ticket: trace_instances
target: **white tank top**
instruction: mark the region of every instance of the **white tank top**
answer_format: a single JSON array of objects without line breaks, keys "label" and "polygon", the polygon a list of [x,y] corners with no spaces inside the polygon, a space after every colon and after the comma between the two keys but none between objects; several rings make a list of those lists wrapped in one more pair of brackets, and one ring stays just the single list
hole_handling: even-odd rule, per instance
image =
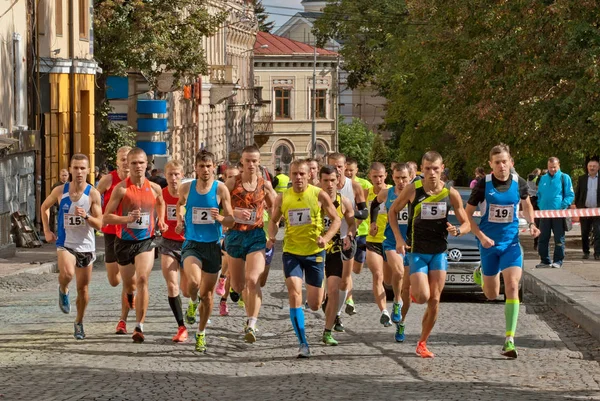
[{"label": "white tank top", "polygon": [[356,209],[355,198],[355,196],[353,188],[351,179],[345,177],[345,181],[344,186],[340,189],[338,191],[341,195],[349,199],[351,202],[353,209]]},{"label": "white tank top", "polygon": [[91,204],[90,197],[91,185],[88,184],[80,198],[75,202],[71,200],[69,193],[69,187],[70,183],[65,183],[63,193],[59,205],[57,239],[56,245],[60,247],[69,248],[76,252],[95,252],[95,237],[93,229],[83,217],[75,215],[75,207],[83,208],[89,215]]}]

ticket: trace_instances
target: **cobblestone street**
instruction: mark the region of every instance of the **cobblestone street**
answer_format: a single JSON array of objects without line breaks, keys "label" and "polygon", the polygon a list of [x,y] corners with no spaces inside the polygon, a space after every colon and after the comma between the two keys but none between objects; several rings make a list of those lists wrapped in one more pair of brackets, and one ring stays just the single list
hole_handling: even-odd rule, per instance
[{"label": "cobblestone street", "polygon": [[[600,399],[600,344],[566,318],[528,296],[521,310],[516,341],[520,354],[518,360],[507,360],[499,354],[504,338],[504,308],[502,302],[485,302],[478,296],[444,296],[438,321],[428,345],[437,357],[433,360],[423,360],[414,354],[423,308],[415,305],[409,312],[406,343],[394,342],[394,327],[384,328],[379,323],[379,314],[370,291],[371,274],[366,271],[355,279],[358,314],[351,317],[343,315],[346,332],[334,335],[341,342],[339,347],[325,347],[320,341],[324,321],[322,312],[307,312],[307,331],[313,355],[309,360],[296,360],[297,343],[289,318],[280,257],[276,255],[264,296],[257,343],[250,345],[243,342],[243,310],[230,302],[230,317],[218,317],[217,304],[207,334],[209,353],[204,356],[195,352],[193,342],[175,344],[170,341],[177,328],[167,302],[166,287],[157,263],[151,277],[151,302],[145,328],[145,344],[133,344],[130,336],[117,336],[113,334],[118,317],[120,288],[110,288],[102,265],[95,271],[90,291],[91,300],[85,323],[87,340],[77,342],[72,336],[74,311],[67,317],[58,310],[56,274],[45,275],[49,280],[30,291],[2,292],[0,301],[0,399],[75,400],[161,400],[238,399],[281,400],[366,399],[449,400],[454,399],[543,400]],[[71,284],[71,302],[75,310],[75,287]],[[131,313],[127,329],[133,330],[135,319]]]}]

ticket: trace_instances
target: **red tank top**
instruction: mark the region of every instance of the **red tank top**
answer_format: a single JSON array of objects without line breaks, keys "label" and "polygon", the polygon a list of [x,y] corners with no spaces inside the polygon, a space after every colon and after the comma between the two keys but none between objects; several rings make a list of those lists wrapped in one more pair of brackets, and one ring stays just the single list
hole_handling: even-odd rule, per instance
[{"label": "red tank top", "polygon": [[176,211],[176,206],[179,199],[178,197],[171,196],[167,186],[162,191],[163,196],[166,206],[166,212],[165,221],[168,226],[168,230],[162,233],[163,237],[171,240],[183,242],[186,239],[181,235],[180,235],[175,232],[175,228],[177,224]]},{"label": "red tank top", "polygon": [[[102,207],[103,214],[110,200],[110,198],[115,187],[117,185],[122,181],[118,174],[117,170],[114,170],[109,173],[112,177],[112,181],[111,185],[108,190],[104,193]],[[104,225],[102,228],[102,232],[106,234],[111,234],[116,235],[117,229],[115,225]]]},{"label": "red tank top", "polygon": [[136,222],[119,225],[117,229],[117,234],[120,239],[131,241],[141,241],[153,237],[156,220],[156,210],[155,212],[156,201],[150,181],[147,178],[139,189],[131,180],[128,176],[126,180],[126,193],[119,205],[117,213],[120,216],[126,216],[131,212],[135,210],[141,210],[141,217]]},{"label": "red tank top", "polygon": [[256,189],[251,192],[243,188],[242,181],[242,176],[241,174],[236,177],[235,184],[231,196],[232,207],[235,213],[235,209],[247,209],[251,211],[251,218],[247,221],[241,221],[235,218],[235,224],[232,230],[247,231],[257,228],[263,228],[263,218],[265,195],[264,181],[262,177],[257,177],[257,182]]}]

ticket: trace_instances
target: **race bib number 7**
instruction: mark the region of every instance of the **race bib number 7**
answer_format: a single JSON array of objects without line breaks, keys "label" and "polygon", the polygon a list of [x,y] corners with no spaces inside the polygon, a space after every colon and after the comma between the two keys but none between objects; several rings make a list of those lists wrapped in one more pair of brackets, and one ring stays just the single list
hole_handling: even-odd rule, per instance
[{"label": "race bib number 7", "polygon": [[140,217],[135,221],[127,224],[127,228],[134,229],[148,229],[150,225],[150,213],[141,213]]},{"label": "race bib number 7", "polygon": [[72,214],[64,214],[64,226],[66,229],[80,227],[84,225],[85,221],[83,217],[81,216],[76,215]]},{"label": "race bib number 7", "polygon": [[421,219],[426,220],[435,220],[442,219],[446,218],[447,214],[447,204],[444,202],[426,202],[421,204]]},{"label": "race bib number 7", "polygon": [[292,209],[288,211],[288,221],[290,226],[301,226],[311,224],[312,222],[310,214],[310,208],[305,208],[301,209]]},{"label": "race bib number 7", "polygon": [[515,209],[513,205],[498,205],[490,204],[488,220],[493,223],[511,223],[514,218],[514,209]]}]

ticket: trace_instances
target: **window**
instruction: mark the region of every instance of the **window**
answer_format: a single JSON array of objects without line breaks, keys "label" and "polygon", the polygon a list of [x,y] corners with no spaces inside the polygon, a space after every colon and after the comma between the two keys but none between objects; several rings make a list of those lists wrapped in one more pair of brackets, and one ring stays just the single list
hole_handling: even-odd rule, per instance
[{"label": "window", "polygon": [[287,144],[281,143],[276,147],[275,152],[275,167],[281,167],[284,174],[289,174],[290,165],[293,159],[292,152],[291,148]]},{"label": "window", "polygon": [[89,11],[88,0],[79,0],[79,35],[80,39],[89,39]]},{"label": "window", "polygon": [[275,118],[291,118],[290,108],[290,100],[291,90],[284,88],[275,88]]},{"label": "window", "polygon": [[325,144],[323,142],[317,141],[316,147],[315,158],[318,160],[323,161],[325,158],[326,153],[327,155],[327,148]]},{"label": "window", "polygon": [[62,36],[63,34],[63,0],[56,0],[55,3],[55,13],[56,35],[58,36]]},{"label": "window", "polygon": [[[317,89],[316,92],[316,118],[326,118],[326,89]],[[311,104],[310,108],[312,109],[312,98],[311,100]],[[311,89],[311,93],[315,93],[312,91]],[[310,117],[312,118],[312,113]]]}]

